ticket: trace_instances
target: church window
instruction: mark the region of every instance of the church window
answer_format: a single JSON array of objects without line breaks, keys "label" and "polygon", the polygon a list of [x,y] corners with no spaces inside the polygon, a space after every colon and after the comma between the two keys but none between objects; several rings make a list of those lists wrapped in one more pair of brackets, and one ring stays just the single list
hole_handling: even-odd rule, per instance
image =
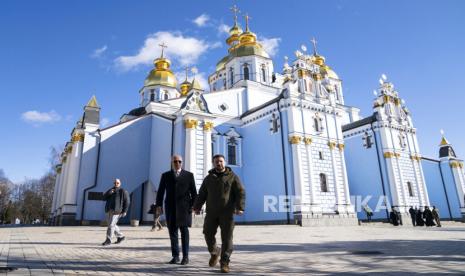
[{"label": "church window", "polygon": [[154,89],[151,89],[150,92],[150,101],[155,101],[155,94]]},{"label": "church window", "polygon": [[231,165],[237,165],[236,153],[237,145],[237,141],[234,137],[230,137],[228,141],[228,164]]},{"label": "church window", "polygon": [[219,107],[219,109],[223,112],[227,110],[228,109],[228,105],[227,107],[226,103],[222,103]]},{"label": "church window", "polygon": [[164,100],[168,100],[169,99],[169,95],[167,91],[165,91],[163,97]]},{"label": "church window", "polygon": [[304,91],[307,91],[307,80],[306,79],[302,80],[304,81]]},{"label": "church window", "polygon": [[323,157],[323,152],[321,151],[319,151],[319,159],[321,160],[325,159]]},{"label": "church window", "polygon": [[277,133],[280,126],[279,123],[279,118],[280,117],[276,116],[273,112],[272,117],[270,121],[271,125],[270,130],[272,133]]},{"label": "church window", "polygon": [[313,125],[315,132],[319,132],[323,131],[322,120],[317,114],[313,119]]},{"label": "church window", "polygon": [[226,88],[226,74],[225,77],[223,80],[223,90],[227,89]]},{"label": "church window", "polygon": [[320,182],[321,192],[328,192],[327,181],[326,175],[324,173],[320,173]]},{"label": "church window", "polygon": [[233,68],[230,68],[230,85],[233,86],[234,82],[234,75]]},{"label": "church window", "polygon": [[262,65],[261,69],[262,75],[262,82],[266,82],[266,70],[265,65]]},{"label": "church window", "polygon": [[406,140],[406,139],[405,135],[401,133],[398,137],[399,137],[399,143],[402,148],[405,149],[407,145]]},{"label": "church window", "polygon": [[244,79],[247,80],[249,80],[249,69],[248,64],[245,64],[243,68]]},{"label": "church window", "polygon": [[414,197],[414,194],[412,184],[411,182],[407,182],[407,184],[409,195],[410,197]]},{"label": "church window", "polygon": [[372,135],[367,132],[365,132],[365,134],[363,138],[364,142],[364,147],[367,148],[367,149],[372,147],[373,143],[373,139]]}]

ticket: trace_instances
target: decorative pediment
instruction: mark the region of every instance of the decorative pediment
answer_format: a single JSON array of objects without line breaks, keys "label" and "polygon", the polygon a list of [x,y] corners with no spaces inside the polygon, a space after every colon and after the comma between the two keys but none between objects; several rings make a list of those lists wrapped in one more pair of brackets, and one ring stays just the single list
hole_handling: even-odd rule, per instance
[{"label": "decorative pediment", "polygon": [[225,135],[229,137],[242,138],[240,134],[236,131],[234,127],[231,127],[228,132],[225,133]]},{"label": "decorative pediment", "polygon": [[184,109],[192,111],[199,111],[209,113],[208,107],[206,102],[202,94],[198,91],[192,91],[186,98],[186,99],[181,106],[181,109]]}]

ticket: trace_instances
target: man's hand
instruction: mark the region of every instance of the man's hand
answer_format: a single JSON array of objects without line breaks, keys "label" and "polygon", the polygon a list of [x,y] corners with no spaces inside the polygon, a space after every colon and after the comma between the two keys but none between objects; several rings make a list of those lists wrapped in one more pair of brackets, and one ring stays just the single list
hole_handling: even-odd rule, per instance
[{"label": "man's hand", "polygon": [[163,214],[163,210],[161,206],[157,206],[155,211],[157,215],[159,215]]},{"label": "man's hand", "polygon": [[123,213],[122,212],[121,217],[125,217],[127,214],[128,213]]},{"label": "man's hand", "polygon": [[241,215],[245,212],[241,210],[237,210],[236,209],[235,214],[240,216]]}]

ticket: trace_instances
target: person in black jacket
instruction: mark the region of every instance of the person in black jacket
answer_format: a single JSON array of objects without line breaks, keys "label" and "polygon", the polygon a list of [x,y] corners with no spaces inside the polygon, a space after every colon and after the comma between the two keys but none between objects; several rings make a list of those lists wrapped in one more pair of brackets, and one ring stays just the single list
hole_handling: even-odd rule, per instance
[{"label": "person in black jacket", "polygon": [[111,244],[113,233],[115,233],[118,241],[114,242],[118,244],[125,240],[125,237],[117,225],[119,218],[127,216],[126,215],[129,207],[130,201],[129,195],[127,191],[121,187],[121,183],[120,179],[114,179],[114,186],[106,192],[104,193],[103,197],[106,202],[105,209],[107,216],[108,227],[107,230],[107,236],[106,240],[101,244],[104,246]]},{"label": "person in black jacket", "polygon": [[182,169],[182,157],[175,154],[172,158],[172,170],[166,172],[162,174],[158,190],[156,201],[157,211],[159,214],[163,213],[163,199],[166,192],[165,203],[165,209],[164,211],[170,237],[171,244],[172,258],[168,263],[175,264],[180,261],[179,256],[178,228],[181,232],[182,250],[183,257],[180,265],[186,265],[189,261],[188,257],[189,247],[189,232],[188,227],[192,226],[192,207],[197,195],[196,185],[195,184],[194,175],[190,172]]}]

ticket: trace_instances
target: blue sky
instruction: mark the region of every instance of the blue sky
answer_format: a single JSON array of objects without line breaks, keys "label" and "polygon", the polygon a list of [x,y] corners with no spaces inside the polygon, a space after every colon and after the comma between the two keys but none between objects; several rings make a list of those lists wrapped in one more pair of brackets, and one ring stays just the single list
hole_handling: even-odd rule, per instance
[{"label": "blue sky", "polygon": [[[69,139],[71,131],[91,96],[95,94],[102,108],[101,114],[105,124],[116,123],[121,115],[139,105],[138,93],[148,72],[152,68],[151,61],[159,55],[159,48],[153,47],[160,39],[168,43],[167,55],[171,58],[174,71],[181,75],[185,64],[197,66],[200,77],[204,79],[214,71],[214,66],[227,52],[224,29],[232,24],[232,14],[229,9],[235,2],[241,11],[251,16],[250,27],[272,52],[276,71],[281,72],[284,56],[293,57],[294,51],[304,44],[310,49],[312,36],[317,39],[319,52],[342,79],[346,104],[361,108],[363,116],[370,115],[373,97],[372,91],[377,88],[380,75],[384,72],[394,84],[412,113],[423,155],[437,157],[440,129],[444,129],[447,138],[453,144],[458,155],[465,158],[465,132],[462,121],[465,117],[465,1],[234,1],[15,1],[5,0],[0,2],[0,167],[11,180],[20,181],[28,177],[39,177],[47,170],[50,147],[62,145]],[[179,44],[190,45],[180,49]]]}]

